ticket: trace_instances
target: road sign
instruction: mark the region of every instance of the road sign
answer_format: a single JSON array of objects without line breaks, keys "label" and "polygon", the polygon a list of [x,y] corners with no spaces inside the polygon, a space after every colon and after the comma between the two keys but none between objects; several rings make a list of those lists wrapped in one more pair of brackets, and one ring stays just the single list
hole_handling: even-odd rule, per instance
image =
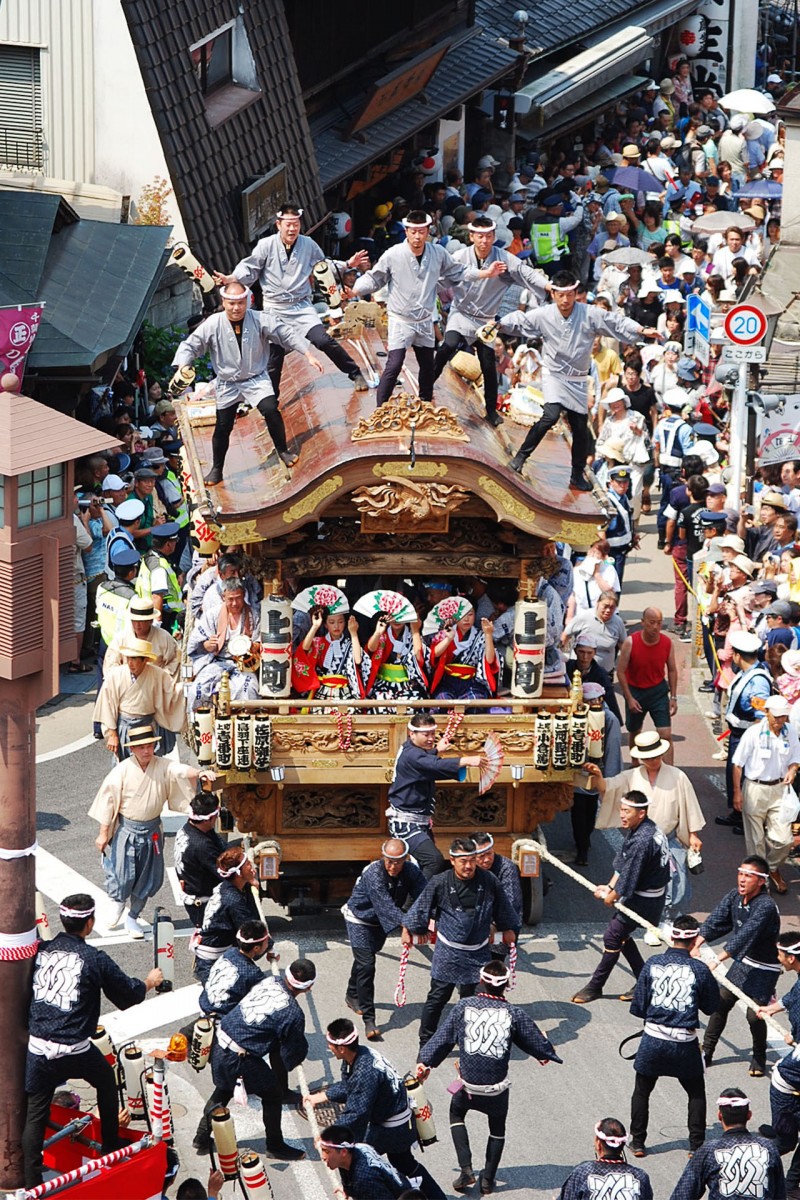
[{"label": "road sign", "polygon": [[735,306],[726,314],[723,327],[726,335],[730,341],[739,346],[754,346],[763,340],[767,330],[767,318],[760,309],[748,304],[740,304]]},{"label": "road sign", "polygon": [[723,347],[722,358],[723,363],[737,364],[744,363],[765,363],[767,356],[765,346],[747,346],[727,345]]},{"label": "road sign", "polygon": [[697,330],[694,335],[694,343],[693,356],[704,366],[708,366],[710,359],[710,342]]},{"label": "road sign", "polygon": [[710,307],[697,293],[692,293],[687,298],[687,320],[686,325],[687,331],[695,331],[709,341],[711,311]]},{"label": "road sign", "polygon": [[687,328],[684,333],[683,346],[685,356],[690,357],[694,357],[695,342],[696,334],[694,329]]}]

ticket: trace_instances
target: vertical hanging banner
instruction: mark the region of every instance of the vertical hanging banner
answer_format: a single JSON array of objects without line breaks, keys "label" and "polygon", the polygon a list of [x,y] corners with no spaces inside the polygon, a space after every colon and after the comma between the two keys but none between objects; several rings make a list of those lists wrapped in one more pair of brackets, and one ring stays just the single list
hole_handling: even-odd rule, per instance
[{"label": "vertical hanging banner", "polygon": [[12,371],[22,383],[25,366],[25,361],[32,345],[40,324],[44,303],[37,302],[33,304],[0,307],[0,366],[4,370]]},{"label": "vertical hanging banner", "polygon": [[727,92],[727,48],[731,15],[730,0],[702,0],[696,12],[681,22],[677,32],[677,55],[686,57],[690,60],[695,91],[703,87],[713,88],[719,96]]}]

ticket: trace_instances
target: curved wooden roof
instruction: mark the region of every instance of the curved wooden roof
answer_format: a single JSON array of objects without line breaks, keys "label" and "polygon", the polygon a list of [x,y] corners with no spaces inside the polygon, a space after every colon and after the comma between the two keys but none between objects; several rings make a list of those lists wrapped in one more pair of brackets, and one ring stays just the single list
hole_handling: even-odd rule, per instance
[{"label": "curved wooden roof", "polygon": [[[281,404],[290,448],[300,451],[300,462],[289,471],[278,458],[257,410],[237,419],[227,459],[224,483],[207,489],[201,479],[211,466],[212,405],[200,416],[202,406],[191,397],[177,403],[188,463],[203,513],[222,527],[225,544],[279,538],[348,504],[348,496],[364,521],[386,500],[382,492],[391,487],[400,492],[409,519],[418,519],[421,532],[432,501],[457,509],[466,503],[528,534],[583,547],[595,539],[605,517],[594,495],[569,490],[570,449],[562,433],[550,433],[520,475],[508,469],[509,460],[521,444],[526,430],[508,419],[496,430],[484,420],[482,396],[447,367],[436,384],[434,408],[401,402],[376,411],[374,390],[355,393],[347,379],[324,356],[325,372],[321,377],[296,353],[285,359],[281,388]],[[373,328],[364,331],[373,362],[384,363],[383,344]],[[412,352],[406,359],[406,383],[411,393],[417,376]],[[415,420],[412,463],[411,420]]]}]

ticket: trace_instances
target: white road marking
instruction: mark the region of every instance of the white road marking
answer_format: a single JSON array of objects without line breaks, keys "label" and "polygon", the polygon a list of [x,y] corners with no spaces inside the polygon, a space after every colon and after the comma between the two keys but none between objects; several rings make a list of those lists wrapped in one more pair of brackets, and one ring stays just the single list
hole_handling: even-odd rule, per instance
[{"label": "white road marking", "polygon": [[95,740],[93,733],[82,738],[51,751],[45,752],[36,756],[35,762],[38,764],[48,762],[73,753],[92,745]]},{"label": "white road marking", "polygon": [[177,875],[174,867],[168,867],[166,871],[167,878],[172,891],[174,902],[180,911],[183,907],[183,895]]},{"label": "white road marking", "polygon": [[130,1009],[122,1011],[114,1009],[102,1015],[100,1020],[117,1046],[150,1031],[167,1025],[176,1027],[188,1017],[198,1014],[200,1010],[198,1000],[201,989],[200,984],[191,984],[168,993],[159,994]]},{"label": "white road marking", "polygon": [[53,901],[60,903],[65,896],[76,893],[88,893],[96,903],[96,920],[95,929],[102,937],[111,933],[109,926],[116,908],[115,904],[108,896],[104,890],[39,845],[36,852],[36,886],[39,891]]}]

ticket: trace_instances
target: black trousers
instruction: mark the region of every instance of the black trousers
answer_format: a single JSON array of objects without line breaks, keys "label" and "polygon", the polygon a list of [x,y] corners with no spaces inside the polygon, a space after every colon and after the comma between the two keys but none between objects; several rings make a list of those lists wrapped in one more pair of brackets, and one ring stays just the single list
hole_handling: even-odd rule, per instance
[{"label": "black trousers", "polygon": [[[240,1059],[241,1075],[246,1091],[261,1098],[267,1150],[279,1150],[284,1144],[281,1122],[282,1099],[285,1087],[278,1075],[264,1059],[246,1055]],[[216,1085],[206,1105],[197,1130],[197,1136],[202,1137],[210,1133],[210,1115],[214,1108],[221,1106],[227,1107],[233,1095],[236,1080],[231,1083],[221,1081]]]},{"label": "black trousers", "polygon": [[564,415],[572,432],[571,467],[573,477],[583,478],[589,444],[587,422],[587,414],[575,412],[554,401],[544,405],[542,416],[529,431],[518,453],[523,458],[529,457],[548,433],[556,424],[560,416]]},{"label": "black trousers", "polygon": [[504,1147],[506,1124],[510,1095],[508,1090],[495,1096],[470,1096],[464,1087],[451,1098],[450,1109],[450,1127],[459,1166],[463,1170],[472,1170],[471,1150],[465,1120],[467,1113],[472,1109],[488,1116],[489,1131],[483,1176],[493,1181]]},{"label": "black trousers", "polygon": [[443,1011],[457,985],[460,998],[472,996],[476,993],[478,983],[463,983],[458,985],[449,982],[431,979],[429,990],[423,1009],[421,1017],[419,1039],[421,1048],[427,1043],[436,1031]]},{"label": "black trousers", "polygon": [[[397,382],[405,357],[406,349],[389,350],[376,393],[376,402],[379,407],[388,401]],[[434,378],[434,347],[413,347],[419,368],[418,385],[420,400],[432,403]]]},{"label": "black trousers", "polygon": [[574,842],[579,857],[584,858],[588,855],[590,844],[591,835],[595,827],[598,801],[596,793],[589,794],[576,791],[573,795],[573,802],[570,815]]},{"label": "black trousers", "polygon": [[[321,324],[311,328],[305,335],[306,339],[317,349],[328,357],[337,368],[353,380],[359,375],[360,369],[358,365],[347,352],[342,345],[330,336]],[[276,343],[271,343],[268,364],[268,371],[276,396],[279,392],[283,363],[288,351]]]},{"label": "black trousers", "polygon": [[618,960],[620,953],[624,956],[637,979],[644,965],[642,957],[632,935],[636,928],[635,923],[621,913],[615,912],[603,934],[604,952],[588,986],[601,990]]},{"label": "black trousers", "polygon": [[[217,410],[215,427],[212,438],[213,467],[222,471],[237,413],[237,405],[232,406]],[[264,397],[256,406],[263,417],[276,449],[280,453],[285,452],[287,448],[285,425],[278,407],[279,403],[277,393]]]},{"label": "black trousers", "polygon": [[[712,1055],[726,1026],[729,1014],[736,1004],[737,998],[724,985],[720,985],[720,1007],[709,1019],[703,1040],[703,1053],[706,1057]],[[752,1009],[748,1008],[746,1014],[751,1033],[753,1057],[763,1062],[766,1058],[767,1046],[767,1027],[765,1021],[757,1017]]]},{"label": "black trousers", "polygon": [[[688,1096],[688,1125],[690,1149],[695,1150],[701,1146],[705,1140],[706,1124],[706,1101],[704,1076],[700,1075],[689,1079],[677,1079]],[[635,1076],[635,1084],[631,1102],[631,1114],[630,1131],[633,1142],[644,1144],[646,1140],[649,1117],[649,1099],[659,1077],[641,1074],[637,1072]]]},{"label": "black trousers", "polygon": [[[490,415],[496,412],[498,388],[496,361],[493,348],[476,338],[473,346],[482,370],[486,413]],[[434,365],[434,380],[439,377],[448,361],[460,350],[468,350],[470,345],[466,338],[454,329],[446,333],[435,354]]]},{"label": "black trousers", "polygon": [[96,1090],[100,1120],[103,1153],[108,1153],[122,1145],[119,1136],[119,1099],[114,1071],[98,1049],[94,1046],[85,1052],[67,1056],[39,1065],[38,1076],[48,1076],[48,1086],[27,1095],[26,1121],[22,1137],[25,1186],[32,1189],[42,1182],[42,1149],[50,1113],[50,1106],[55,1091],[70,1079],[83,1079]]},{"label": "black trousers", "polygon": [[375,1000],[374,993],[375,985],[376,955],[385,943],[385,934],[377,938],[372,948],[368,946],[351,946],[354,961],[347,986],[346,997],[352,1002],[356,1002],[365,1022],[375,1022]]},{"label": "black trousers", "polygon": [[386,1157],[390,1164],[417,1187],[426,1200],[446,1200],[446,1194],[421,1162],[415,1158],[411,1150],[407,1149],[400,1151],[386,1151]]}]

